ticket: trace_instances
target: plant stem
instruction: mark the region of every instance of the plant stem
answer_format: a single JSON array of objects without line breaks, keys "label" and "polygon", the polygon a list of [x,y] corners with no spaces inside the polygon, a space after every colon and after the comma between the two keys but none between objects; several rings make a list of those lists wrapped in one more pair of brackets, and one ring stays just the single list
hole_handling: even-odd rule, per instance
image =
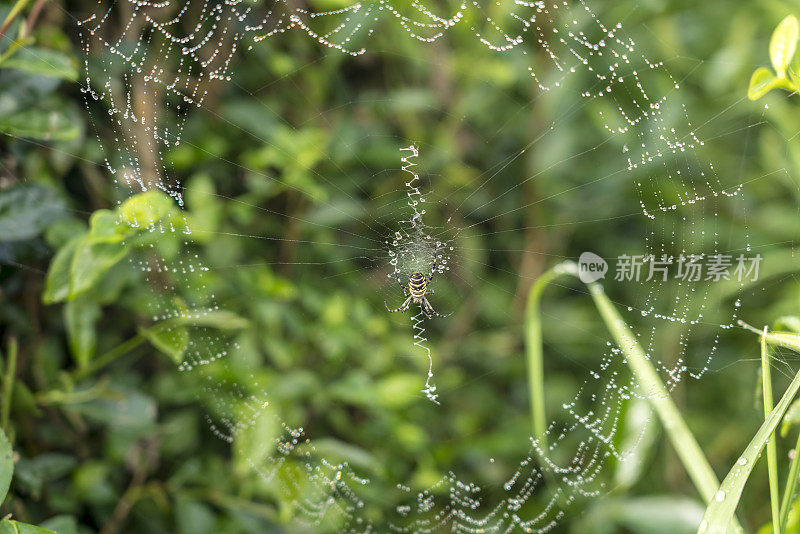
[{"label": "plant stem", "polygon": [[[72,378],[76,380],[90,375],[108,365],[117,359],[146,341],[147,338],[141,330],[138,334],[96,358],[84,367],[79,368],[71,373]],[[199,322],[188,319],[179,318],[165,321],[149,328],[150,332],[157,332],[185,324],[199,324]]]},{"label": "plant stem", "polygon": [[7,435],[10,435],[9,430],[9,421],[16,367],[18,348],[16,337],[11,337],[9,341],[8,354],[8,358],[6,364],[6,371],[3,380],[3,387],[2,408],[0,412],[0,426]]},{"label": "plant stem", "polygon": [[91,361],[87,366],[76,369],[71,375],[74,380],[80,379],[92,374],[102,368],[111,363],[120,357],[143,343],[147,339],[140,333],[117,346]]},{"label": "plant stem", "polygon": [[788,475],[781,504],[780,513],[780,519],[779,524],[781,532],[785,531],[788,520],[789,513],[792,507],[792,501],[798,482],[798,476],[800,476],[800,431],[798,437]]},{"label": "plant stem", "polygon": [[0,41],[7,31],[10,26],[16,18],[19,15],[29,2],[31,0],[17,0],[13,7],[0,27]]},{"label": "plant stem", "polygon": [[[772,522],[773,530],[774,534],[780,534],[781,530],[780,521],[780,515],[778,499],[779,492],[777,468],[777,454],[774,431],[769,437],[767,445],[767,456]],[[774,405],[769,357],[767,349],[766,337],[768,332],[765,326],[761,340],[762,387],[764,413],[765,421],[773,409]]]},{"label": "plant stem", "polygon": [[34,27],[45,4],[49,0],[37,0],[30,12],[25,22],[25,31],[28,36]]},{"label": "plant stem", "polygon": [[546,431],[546,417],[544,387],[543,360],[543,345],[540,304],[543,291],[554,279],[563,274],[563,270],[557,266],[542,274],[531,286],[526,303],[525,322],[525,343],[528,374],[528,382],[533,435],[543,450],[547,448]]}]

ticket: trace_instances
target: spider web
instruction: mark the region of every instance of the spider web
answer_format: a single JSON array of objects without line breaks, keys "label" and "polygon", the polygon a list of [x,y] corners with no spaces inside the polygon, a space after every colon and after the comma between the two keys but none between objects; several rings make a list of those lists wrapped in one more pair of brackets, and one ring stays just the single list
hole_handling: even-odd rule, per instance
[{"label": "spider web", "polygon": [[[186,199],[218,194],[187,186],[166,162],[180,146],[200,150],[224,166],[242,167],[199,145],[191,128],[191,115],[202,112],[271,146],[267,161],[293,158],[291,144],[243,127],[206,104],[221,85],[237,84],[236,59],[269,42],[300,34],[339,55],[364,56],[384,25],[400,25],[411,39],[429,47],[471,36],[513,69],[524,69],[554,111],[528,140],[441,198],[435,175],[421,188],[424,173],[411,166],[438,149],[406,148],[399,168],[373,174],[382,204],[376,213],[355,213],[352,201],[371,192],[331,160],[338,179],[329,178],[309,163],[279,178],[248,168],[249,176],[310,197],[320,194],[300,178],[307,172],[341,196],[337,199],[316,198],[317,206],[301,218],[257,205],[263,216],[313,229],[323,238],[235,235],[242,240],[261,239],[294,246],[307,257],[267,259],[265,265],[293,265],[306,272],[336,278],[356,271],[386,274],[380,290],[390,304],[402,294],[392,279],[413,272],[436,271],[434,306],[440,311],[456,310],[453,323],[460,317],[459,299],[446,284],[458,284],[486,302],[501,303],[496,319],[514,321],[511,303],[518,291],[501,286],[491,273],[509,274],[511,267],[503,257],[513,253],[534,254],[523,239],[519,250],[492,247],[491,239],[510,234],[525,236],[533,228],[522,216],[544,203],[587,205],[563,225],[589,225],[636,217],[642,244],[641,254],[714,253],[722,251],[722,230],[716,222],[721,202],[740,193],[741,184],[723,184],[713,167],[695,154],[703,144],[678,96],[680,87],[660,62],[650,62],[624,32],[622,24],[604,25],[585,2],[503,2],[484,8],[476,2],[455,4],[363,2],[318,12],[285,0],[266,6],[205,0],[182,3],[129,1],[103,6],[82,22],[86,77],[84,92],[106,155],[106,170],[122,188],[133,192],[159,190],[170,196],[179,208],[194,208]],[[625,371],[625,356],[614,346],[597,347],[593,361],[575,364],[586,378],[581,389],[564,399],[547,432],[547,445],[532,439],[501,485],[480,486],[469,473],[449,473],[423,489],[413,481],[390,481],[397,490],[393,503],[375,502],[369,487],[387,483],[362,474],[349,457],[334,461],[299,422],[293,424],[273,404],[275,384],[262,384],[258,370],[241,362],[239,343],[202,324],[195,326],[180,371],[198,373],[206,384],[204,398],[213,399],[207,423],[218,437],[243,450],[249,467],[291,504],[296,521],[343,532],[389,528],[398,532],[433,532],[448,524],[454,531],[552,531],[575,501],[604,493],[600,476],[610,460],[624,462],[648,432],[646,424],[621,445],[622,410],[652,395]],[[699,379],[707,370],[719,343],[713,339],[700,362],[688,362],[688,346],[699,327],[729,328],[736,315],[709,310],[710,288],[688,284],[670,285],[657,281],[640,285],[637,305],[622,305],[641,316],[639,341],[672,389],[688,374]],[[156,247],[134,262],[153,291],[152,312],[154,323],[180,318],[191,320],[242,304],[234,298],[200,294],[210,278],[253,266],[212,266],[196,252],[195,242],[215,235],[186,211],[180,225],[150,224],[156,243],[166,243],[168,234],[181,233],[181,251],[166,252]],[[430,331],[421,311],[410,319],[391,318],[410,332],[412,357],[425,356],[428,372],[422,390],[430,401],[424,410],[448,409],[469,382],[445,389],[434,386],[437,352],[431,342],[443,326]],[[589,132],[566,157],[549,160],[551,133],[588,114],[603,133]],[[641,204],[615,214],[612,199],[591,199],[591,185],[610,180],[637,189]],[[659,329],[669,323],[682,324],[676,360],[659,359]],[[507,188],[495,186],[507,169],[515,169],[533,151],[537,168]],[[548,176],[564,182],[534,198],[526,196],[526,188]],[[618,154],[616,169],[593,169],[594,158],[608,150]],[[337,260],[317,260],[316,250],[334,248]],[[520,286],[527,287],[536,276],[514,272]],[[570,297],[581,298],[585,290],[571,285]],[[609,258],[619,253],[611,248],[595,251]],[[397,139],[398,152],[414,140]],[[251,445],[261,436],[271,437],[258,448]],[[568,176],[577,169],[587,173],[578,179]],[[555,322],[570,322],[558,314]]]}]

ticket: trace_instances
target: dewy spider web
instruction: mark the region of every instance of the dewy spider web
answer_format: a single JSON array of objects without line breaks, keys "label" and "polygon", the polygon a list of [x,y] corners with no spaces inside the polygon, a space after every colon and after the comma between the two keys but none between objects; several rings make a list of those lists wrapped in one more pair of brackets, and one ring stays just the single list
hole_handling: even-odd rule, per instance
[{"label": "dewy spider web", "polygon": [[[623,35],[622,25],[605,26],[583,2],[502,2],[483,9],[478,2],[456,4],[447,16],[447,6],[428,7],[417,1],[401,6],[385,0],[359,3],[319,14],[286,0],[265,6],[235,1],[148,2],[127,0],[101,9],[82,23],[86,62],[85,92],[89,108],[102,110],[94,126],[107,153],[106,168],[119,184],[134,191],[162,190],[183,209],[187,193],[163,162],[167,149],[192,143],[186,127],[193,110],[201,110],[224,122],[231,122],[206,105],[209,95],[232,80],[236,55],[296,30],[341,54],[362,55],[381,24],[398,24],[415,40],[434,43],[463,27],[490,50],[527,69],[542,94],[568,95],[563,107],[532,141],[460,187],[471,190],[455,205],[441,204],[451,210],[455,236],[451,239],[429,236],[422,225],[415,185],[400,189],[386,205],[391,214],[402,204],[412,209],[411,220],[394,219],[401,228],[390,243],[389,276],[429,266],[441,243],[448,243],[440,268],[458,265],[447,273],[470,288],[469,272],[488,290],[497,285],[477,272],[502,268],[469,256],[468,238],[527,229],[496,229],[492,224],[568,195],[581,203],[580,188],[621,175],[630,179],[642,199],[639,211],[651,222],[642,251],[653,255],[720,251],[720,238],[714,222],[720,198],[736,195],[740,187],[725,188],[711,165],[705,166],[692,155],[701,144],[682,105],[674,102],[679,86],[659,64],[638,56],[634,42]],[[213,271],[193,250],[193,221],[187,215],[179,224],[142,221],[160,244],[159,236],[183,232],[183,254],[154,246],[138,264],[155,293],[152,300],[154,323],[179,318],[197,321],[181,370],[200,373],[215,404],[207,420],[214,434],[237,447],[268,429],[277,428],[274,446],[257,448],[246,455],[249,466],[268,483],[277,483],[285,499],[293,503],[298,520],[338,530],[365,531],[384,528],[371,522],[369,508],[387,509],[387,503],[370,502],[363,490],[375,482],[356,473],[347,461],[332,461],[308,439],[302,426],[288,424],[272,406],[267,387],[255,378],[252,389],[237,382],[230,358],[239,348],[201,320],[229,303],[216,297],[190,299],[193,288],[204,288]],[[623,462],[647,431],[641,428],[623,450],[617,442],[622,406],[653,395],[624,373],[624,355],[611,346],[577,393],[562,404],[562,411],[549,427],[547,445],[534,441],[502,488],[487,488],[492,504],[477,484],[465,482],[453,471],[422,492],[400,482],[396,514],[384,520],[394,532],[432,532],[448,524],[455,531],[551,531],[576,499],[601,494],[600,474],[610,456]],[[636,310],[651,323],[649,334],[640,336],[643,347],[673,388],[687,373],[702,377],[717,347],[716,340],[696,373],[685,359],[686,345],[707,311],[707,291],[682,283],[679,295],[662,295],[664,286],[655,281]],[[587,102],[599,103],[594,112],[607,132],[605,140],[589,140],[567,158],[540,163],[539,171],[497,194],[490,192],[493,180],[531,148],[546,154],[548,134],[583,110]],[[579,161],[591,162],[594,152],[623,143],[621,169],[537,199],[512,202],[531,181]],[[358,255],[379,262],[386,238],[396,232],[375,215],[356,217],[333,204],[330,210],[364,230],[365,240],[344,225],[338,229]],[[681,335],[679,359],[669,362],[656,359],[657,326],[667,321],[690,325]],[[414,343],[428,353],[427,397],[447,402],[447,391],[436,392],[430,381],[433,363],[419,315],[414,318]],[[317,173],[316,177],[347,197],[343,186]],[[653,85],[664,94],[654,101],[648,94]],[[674,127],[675,112],[685,116],[684,126]],[[327,226],[310,218],[300,221],[318,227]],[[406,159],[403,170],[417,180]],[[664,77],[671,80],[667,88],[656,84]],[[283,186],[303,192],[299,186],[286,181]],[[266,209],[267,216],[286,217]],[[300,245],[321,244],[297,239]],[[123,31],[113,28],[118,19]]]}]

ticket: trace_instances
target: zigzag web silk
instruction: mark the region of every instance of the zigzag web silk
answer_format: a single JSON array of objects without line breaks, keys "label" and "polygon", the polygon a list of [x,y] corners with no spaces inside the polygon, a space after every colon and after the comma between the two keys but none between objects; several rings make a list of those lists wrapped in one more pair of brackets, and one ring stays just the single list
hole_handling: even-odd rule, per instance
[{"label": "zigzag web silk", "polygon": [[[405,185],[408,199],[407,203],[411,210],[411,219],[400,222],[400,228],[395,233],[389,247],[389,262],[394,271],[389,274],[389,278],[396,278],[401,281],[413,272],[430,273],[441,276],[449,270],[448,261],[448,250],[452,250],[452,246],[436,239],[427,233],[423,218],[425,211],[421,206],[427,201],[420,188],[420,176],[411,169],[418,164],[414,161],[419,155],[418,149],[412,145],[400,151],[410,153],[401,157],[402,169],[409,177]],[[425,336],[425,314],[420,304],[419,312],[412,316],[413,344],[425,353],[429,364],[425,385],[423,392],[430,401],[438,404],[436,386],[432,384],[433,374],[433,358]]]},{"label": "zigzag web silk", "polygon": [[[606,141],[624,141],[617,172],[588,179],[582,187],[601,180],[626,178],[640,194],[639,214],[651,224],[643,233],[643,250],[658,256],[676,248],[690,254],[709,240],[712,252],[723,252],[714,222],[721,202],[741,194],[741,184],[722,184],[713,166],[694,154],[702,144],[678,98],[679,85],[659,62],[650,62],[625,35],[622,24],[604,25],[584,1],[504,1],[485,8],[478,2],[455,3],[447,16],[436,13],[447,8],[414,1],[405,6],[386,0],[356,3],[336,10],[315,13],[293,2],[280,1],[265,5],[236,1],[191,0],[183,3],[125,0],[105,5],[80,23],[85,51],[85,95],[89,109],[105,109],[93,118],[106,158],[106,170],[118,184],[132,191],[163,190],[183,209],[185,191],[162,160],[166,151],[183,143],[194,146],[184,127],[189,116],[197,111],[230,122],[204,103],[215,84],[231,83],[237,55],[294,30],[340,54],[362,55],[380,24],[399,24],[411,39],[431,44],[464,27],[486,48],[507,60],[524,58],[528,73],[542,94],[568,91],[573,103],[512,156],[462,186],[472,189],[459,206],[449,206],[465,222],[454,229],[462,237],[504,216],[536,208],[536,204],[576,193],[576,187],[487,216],[481,210],[509,200],[529,181],[606,148]],[[370,502],[361,490],[374,482],[353,469],[348,461],[333,462],[320,453],[302,426],[291,426],[272,408],[268,393],[257,380],[245,386],[217,371],[239,347],[208,326],[195,326],[181,371],[199,373],[216,405],[207,422],[215,434],[231,444],[261,425],[278,426],[281,435],[260,454],[247,457],[251,468],[267,483],[276,484],[294,507],[296,521],[353,533],[385,529],[386,525],[372,523],[369,508],[392,509],[386,523],[393,532],[434,532],[446,525],[458,532],[547,532],[556,527],[576,500],[596,497],[606,491],[599,477],[610,457],[625,462],[646,431],[642,430],[624,450],[616,445],[622,407],[633,400],[646,400],[651,394],[625,373],[620,351],[609,344],[588,373],[582,387],[561,405],[560,419],[549,424],[547,446],[531,437],[529,450],[500,488],[484,488],[452,471],[424,490],[398,480],[397,504]],[[684,284],[664,304],[663,283],[644,288],[641,302],[628,307],[654,323],[649,332],[638,335],[644,348],[672,389],[688,374],[699,379],[708,369],[717,347],[715,340],[700,364],[686,362],[687,346],[698,328],[729,329],[737,316],[732,309],[729,320],[708,325],[706,289]],[[182,289],[201,286],[212,269],[194,252],[192,222],[187,216],[180,227],[158,221],[148,226],[154,236],[183,232],[184,253],[177,258],[160,257],[155,249],[132,261],[157,293],[153,306],[153,322],[205,316],[229,304],[215,299],[178,305],[172,297]],[[602,103],[596,117],[606,132],[606,140],[553,163],[496,196],[488,191],[494,176],[580,112],[588,101]],[[422,224],[417,174],[410,169],[417,150],[410,146],[401,170],[412,177],[388,204],[404,201],[412,212],[411,220],[398,219],[399,233],[371,215],[349,220],[363,228],[371,245],[325,244],[355,249],[356,257],[382,258],[395,273],[410,259],[405,242],[430,245]],[[660,361],[655,349],[657,324],[684,324],[677,361]],[[424,390],[429,400],[440,402],[447,397],[432,384],[433,359],[419,313],[413,319],[413,344],[427,353],[429,368]],[[452,265],[459,263],[458,239],[442,240]],[[314,177],[348,197],[340,185],[311,169]],[[476,194],[482,203],[466,212],[460,208]],[[460,276],[443,261],[441,275]],[[293,217],[311,226],[326,226],[310,218]],[[386,237],[393,235],[389,258],[384,257]],[[589,81],[573,83],[575,73],[585,74]],[[680,129],[672,125],[675,115],[684,117]],[[435,237],[426,257],[439,250]],[[261,207],[267,217],[286,217]],[[269,144],[252,130],[246,133]],[[343,236],[356,233],[339,227]],[[655,200],[645,192],[655,188]],[[121,19],[121,30],[111,23]]]}]

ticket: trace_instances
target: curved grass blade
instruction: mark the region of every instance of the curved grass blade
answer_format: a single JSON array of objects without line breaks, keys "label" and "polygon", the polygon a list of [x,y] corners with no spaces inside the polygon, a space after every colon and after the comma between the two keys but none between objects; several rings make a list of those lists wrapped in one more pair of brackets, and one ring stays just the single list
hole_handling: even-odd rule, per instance
[{"label": "curved grass blade", "polygon": [[[769,414],[734,466],[723,481],[717,494],[707,509],[703,519],[698,530],[698,534],[723,534],[727,532],[727,526],[733,517],[745,485],[760,454],[800,388],[800,370],[792,380],[789,386],[776,406]],[[793,333],[769,333],[765,335],[760,331],[740,322],[745,327],[765,338],[767,343],[781,346],[800,352],[800,336]]]}]

